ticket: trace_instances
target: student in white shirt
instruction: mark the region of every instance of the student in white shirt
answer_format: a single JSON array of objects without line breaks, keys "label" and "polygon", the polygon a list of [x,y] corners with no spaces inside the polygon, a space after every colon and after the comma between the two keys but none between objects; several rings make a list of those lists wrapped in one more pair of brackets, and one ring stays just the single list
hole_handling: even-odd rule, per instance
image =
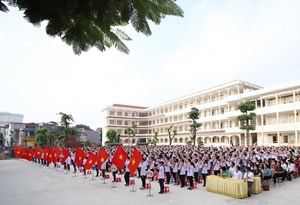
[{"label": "student in white shirt", "polygon": [[142,187],[139,189],[143,190],[145,189],[146,183],[147,167],[148,165],[144,158],[143,158],[140,164],[141,179],[142,183]]},{"label": "student in white shirt", "polygon": [[163,165],[164,165],[163,161],[161,161],[159,162],[158,173],[158,177],[160,188],[160,192],[157,193],[162,194],[164,193],[164,176],[165,170]]},{"label": "student in white shirt", "polygon": [[248,186],[248,197],[252,197],[251,196],[252,191],[251,191],[254,180],[254,176],[253,172],[250,171],[250,167],[246,167],[246,171],[243,178],[244,178],[244,181],[246,181]]},{"label": "student in white shirt", "polygon": [[130,160],[130,158],[128,157],[125,163],[126,168],[125,169],[125,173],[124,178],[125,182],[125,186],[129,186],[130,174],[130,169],[129,171],[128,167]]},{"label": "student in white shirt", "polygon": [[172,169],[172,174],[174,178],[174,185],[177,185],[178,174],[177,176],[178,172],[178,159],[174,158],[173,160]]},{"label": "student in white shirt", "polygon": [[182,159],[179,165],[179,174],[181,183],[181,187],[182,189],[185,185],[186,171],[186,165],[184,161],[184,159]]},{"label": "student in white shirt", "polygon": [[187,167],[187,177],[189,181],[189,185],[191,185],[187,188],[190,190],[194,189],[193,188],[193,182],[194,168],[194,164],[193,162],[189,162],[188,166]]},{"label": "student in white shirt", "polygon": [[292,180],[291,177],[292,174],[294,174],[294,168],[295,170],[294,165],[294,163],[290,160],[288,160],[287,171],[287,180],[290,181]]},{"label": "student in white shirt", "polygon": [[239,179],[240,181],[243,177],[241,170],[240,172],[240,168],[241,167],[237,166],[236,165],[235,170],[233,173],[232,178]]},{"label": "student in white shirt", "polygon": [[208,166],[208,161],[207,160],[203,160],[202,163],[202,169],[201,173],[203,178],[203,187],[207,186],[206,185],[206,177],[208,173],[208,169],[209,171]]},{"label": "student in white shirt", "polygon": [[170,184],[170,172],[171,172],[170,168],[171,166],[170,159],[168,156],[165,163],[165,167],[163,168],[165,168],[165,172],[167,181],[166,184]]}]

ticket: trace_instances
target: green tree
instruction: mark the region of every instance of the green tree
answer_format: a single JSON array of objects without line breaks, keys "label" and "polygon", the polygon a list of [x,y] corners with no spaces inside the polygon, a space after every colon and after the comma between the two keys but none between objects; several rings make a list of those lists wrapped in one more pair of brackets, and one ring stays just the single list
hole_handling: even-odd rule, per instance
[{"label": "green tree", "polygon": [[200,118],[199,117],[200,113],[199,114],[199,109],[195,107],[192,107],[190,112],[188,112],[188,118],[191,119],[192,124],[190,126],[190,131],[192,134],[191,140],[194,146],[195,146],[196,142],[196,135],[197,131],[202,125],[202,124],[197,122],[196,120]]},{"label": "green tree", "polygon": [[172,125],[168,128],[167,128],[169,139],[169,145],[172,145],[172,142],[175,137],[176,137],[177,133],[177,129],[172,126],[174,125]]},{"label": "green tree", "polygon": [[61,119],[60,124],[60,126],[58,126],[56,136],[57,134],[57,143],[58,143],[63,146],[65,145],[68,140],[69,140],[71,136],[79,137],[79,134],[74,127],[70,127],[70,126],[74,120],[73,116],[69,114],[67,114],[60,112],[59,114]]},{"label": "green tree", "polygon": [[154,135],[150,142],[150,144],[155,145],[158,143],[158,131],[154,130]]},{"label": "green tree", "polygon": [[88,140],[87,139],[84,145],[86,147],[91,147],[92,145],[90,141]]},{"label": "green tree", "polygon": [[249,144],[250,136],[250,132],[251,130],[255,130],[255,126],[253,125],[251,125],[251,120],[257,115],[253,112],[250,111],[256,110],[255,109],[255,105],[249,101],[244,101],[246,102],[243,102],[238,105],[238,109],[239,109],[241,113],[243,113],[244,114],[238,116],[237,118],[240,122],[241,125],[240,128],[241,129],[246,131],[246,147],[248,147],[250,143]]},{"label": "green tree", "polygon": [[138,124],[136,122],[132,122],[131,128],[131,132],[132,136],[131,144],[133,144],[133,142],[134,142],[137,131]]},{"label": "green tree", "polygon": [[12,3],[24,12],[24,19],[38,27],[43,21],[47,21],[46,32],[49,36],[61,38],[66,44],[72,46],[75,54],[79,54],[83,51],[87,51],[92,47],[96,47],[99,51],[104,51],[108,48],[115,47],[120,51],[129,54],[129,50],[122,40],[132,40],[126,33],[118,28],[130,24],[137,32],[141,32],[147,36],[152,35],[149,24],[150,21],[156,24],[160,24],[162,19],[168,16],[178,16],[183,17],[183,10],[176,4],[176,0],[101,0],[96,1],[80,0],[27,0],[0,0],[0,11],[8,11],[7,6],[2,2],[8,2]]},{"label": "green tree", "polygon": [[119,140],[117,136],[117,131],[113,129],[109,129],[106,133],[106,136],[108,140],[107,142],[111,143],[118,142],[119,142]]},{"label": "green tree", "polygon": [[46,128],[40,128],[36,130],[35,133],[36,144],[41,147],[46,147],[44,146],[52,147],[54,145],[55,139],[55,135],[54,135]]}]

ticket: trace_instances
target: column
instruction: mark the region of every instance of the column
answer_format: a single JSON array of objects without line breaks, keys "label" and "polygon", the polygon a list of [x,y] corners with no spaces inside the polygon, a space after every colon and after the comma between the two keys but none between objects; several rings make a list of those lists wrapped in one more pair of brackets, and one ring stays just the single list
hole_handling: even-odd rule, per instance
[{"label": "column", "polygon": [[278,93],[275,94],[276,100],[276,115],[277,129],[277,141],[279,147],[280,145],[280,139],[279,124],[279,120],[278,105]]}]

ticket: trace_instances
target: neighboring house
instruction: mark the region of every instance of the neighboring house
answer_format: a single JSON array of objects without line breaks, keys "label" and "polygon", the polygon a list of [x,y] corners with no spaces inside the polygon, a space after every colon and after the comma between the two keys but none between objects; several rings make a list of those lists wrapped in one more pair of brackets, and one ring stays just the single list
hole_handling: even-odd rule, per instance
[{"label": "neighboring house", "polygon": [[100,133],[96,131],[92,130],[88,130],[81,128],[76,130],[80,132],[80,138],[79,136],[80,141],[84,143],[84,141],[85,143],[88,139],[90,143],[95,144],[99,144],[100,142]]},{"label": "neighboring house", "polygon": [[251,101],[256,107],[255,112],[256,116],[251,123],[256,126],[255,130],[251,132],[250,145],[267,145],[271,146],[290,145],[300,146],[300,81],[287,83],[266,88],[261,87],[245,81],[237,80],[214,87],[189,95],[172,100],[153,107],[149,107],[115,104],[107,107],[103,110],[104,116],[103,137],[102,142],[106,141],[105,133],[110,129],[115,129],[120,135],[122,143],[128,144],[128,136],[125,132],[126,128],[131,127],[133,122],[138,125],[137,129],[136,138],[141,142],[149,142],[154,135],[155,130],[158,134],[159,144],[168,144],[169,142],[167,129],[172,125],[177,131],[177,136],[173,139],[173,144],[185,144],[190,140],[191,134],[189,130],[190,121],[187,114],[194,107],[198,108],[200,112],[200,119],[196,121],[203,124],[197,132],[196,143],[204,142],[204,146],[230,146],[230,144],[244,146],[245,144],[245,131],[240,129],[240,123],[236,117],[242,113],[238,109],[238,104],[245,101]]},{"label": "neighboring house", "polygon": [[25,146],[31,146],[31,147],[35,146],[36,141],[35,136],[35,132],[39,127],[40,126],[36,123],[24,123],[26,128],[20,129],[20,133],[19,144]]}]

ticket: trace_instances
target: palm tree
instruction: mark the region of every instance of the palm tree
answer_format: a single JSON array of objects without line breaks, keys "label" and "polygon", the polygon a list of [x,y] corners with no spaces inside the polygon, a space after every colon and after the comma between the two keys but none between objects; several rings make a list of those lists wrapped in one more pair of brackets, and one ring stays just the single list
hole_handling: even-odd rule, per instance
[{"label": "palm tree", "polygon": [[[177,0],[160,0],[156,1],[150,0],[107,0],[97,1],[75,0],[70,1],[66,0],[55,1],[51,0],[45,0],[41,1],[37,0],[5,0],[16,4],[20,10],[24,11],[24,18],[34,25],[40,25],[42,21],[47,21],[46,32],[49,36],[56,37],[60,37],[67,45],[71,45],[75,54],[79,54],[83,51],[87,51],[92,47],[96,47],[99,51],[104,51],[108,48],[115,47],[120,51],[128,54],[129,50],[122,40],[128,41],[132,39],[126,33],[119,29],[119,27],[131,24],[135,30],[149,36],[152,34],[148,21],[151,21],[156,24],[160,24],[162,19],[168,16],[183,16],[183,10],[174,2]],[[5,11],[7,7],[0,1],[2,10]]]},{"label": "palm tree", "polygon": [[197,131],[202,124],[197,122],[196,120],[199,119],[199,114],[200,116],[199,109],[195,107],[192,107],[190,112],[188,114],[188,118],[191,119],[192,124],[190,126],[190,130],[192,134],[192,138],[191,139],[193,143],[194,147],[195,146],[196,140],[196,135]]}]

